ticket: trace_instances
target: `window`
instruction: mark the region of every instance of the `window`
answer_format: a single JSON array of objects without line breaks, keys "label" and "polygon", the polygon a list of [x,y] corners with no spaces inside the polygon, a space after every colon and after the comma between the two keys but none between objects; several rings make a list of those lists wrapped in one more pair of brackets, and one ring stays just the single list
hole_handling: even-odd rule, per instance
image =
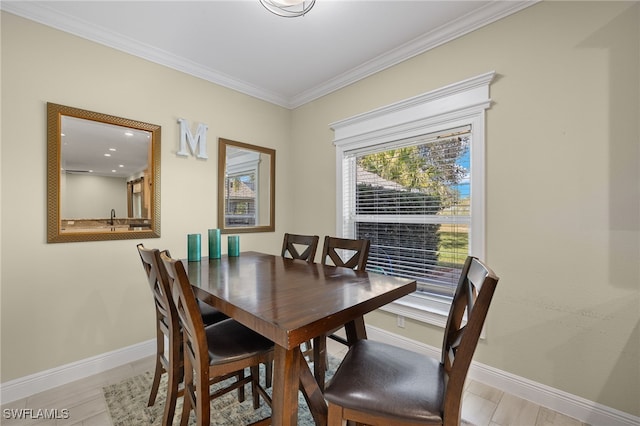
[{"label": "window", "polygon": [[332,124],[336,136],[338,185],[338,235],[350,238],[366,238],[372,241],[367,270],[416,279],[418,291],[382,309],[434,324],[444,325],[450,303],[464,260],[469,253],[484,258],[484,111],[489,106],[488,87],[494,73],[489,73],[381,109]]},{"label": "window", "polygon": [[345,223],[343,234],[351,238],[363,238],[372,241],[367,269],[389,275],[415,278],[418,282],[418,293],[453,296],[464,261],[469,252],[468,243],[470,219],[470,127],[459,128],[345,153],[343,159],[344,178],[343,193],[343,216]]},{"label": "window", "polygon": [[257,218],[258,206],[258,177],[259,173],[260,153],[248,150],[228,147],[227,152],[226,172],[224,186],[224,197],[225,227],[257,226],[258,222]]},{"label": "window", "polygon": [[256,172],[253,170],[247,172],[227,176],[225,180],[225,226],[229,227],[238,226],[257,226],[256,213]]}]

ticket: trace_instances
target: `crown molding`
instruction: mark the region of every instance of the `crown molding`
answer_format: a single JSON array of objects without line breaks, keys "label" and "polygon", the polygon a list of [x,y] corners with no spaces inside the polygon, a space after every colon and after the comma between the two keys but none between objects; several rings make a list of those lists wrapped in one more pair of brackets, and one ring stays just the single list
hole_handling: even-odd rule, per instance
[{"label": "crown molding", "polygon": [[290,98],[261,88],[230,76],[207,68],[178,56],[126,37],[114,33],[108,30],[59,12],[47,6],[46,2],[14,1],[0,1],[0,9],[22,17],[141,58],[208,81],[288,109],[293,109],[354,83],[369,76],[427,51],[535,4],[540,0],[503,1],[493,1],[482,8],[434,30],[399,47],[362,64],[319,85]]},{"label": "crown molding", "polygon": [[296,96],[291,101],[291,108],[295,108],[354,83],[367,77],[439,46],[531,6],[542,0],[526,0],[524,1],[495,1],[482,8],[435,29],[397,48],[377,57]]},{"label": "crown molding", "polygon": [[287,98],[275,93],[268,91],[222,73],[204,67],[194,62],[149,45],[115,33],[106,29],[68,15],[47,6],[46,2],[14,1],[0,1],[0,9],[13,14],[94,42],[190,75],[286,108],[290,108],[290,102]]}]

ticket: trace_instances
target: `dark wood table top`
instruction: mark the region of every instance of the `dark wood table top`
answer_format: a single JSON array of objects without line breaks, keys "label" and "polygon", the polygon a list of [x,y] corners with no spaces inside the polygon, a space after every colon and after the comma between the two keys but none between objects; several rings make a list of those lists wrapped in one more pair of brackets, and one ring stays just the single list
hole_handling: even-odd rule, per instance
[{"label": "dark wood table top", "polygon": [[204,258],[199,262],[185,262],[188,275],[197,297],[285,348],[290,349],[329,330],[339,327],[349,321],[414,291],[416,287],[415,281],[367,272],[309,263],[256,252],[244,252],[238,257],[223,257],[219,259]]},{"label": "dark wood table top", "polygon": [[321,265],[254,252],[242,252],[239,257],[224,256],[220,259],[202,258],[200,262],[183,261],[197,298],[213,306],[242,324],[272,340],[276,345],[274,349],[274,369],[272,417],[261,423],[277,426],[293,426],[297,425],[298,389],[303,393],[317,425],[327,425],[327,407],[323,395],[325,364],[321,361],[314,362],[314,375],[300,352],[300,343],[314,339],[314,357],[324,361],[325,341],[321,336],[344,325],[349,343],[366,337],[363,315],[416,290],[416,281],[345,268]]}]

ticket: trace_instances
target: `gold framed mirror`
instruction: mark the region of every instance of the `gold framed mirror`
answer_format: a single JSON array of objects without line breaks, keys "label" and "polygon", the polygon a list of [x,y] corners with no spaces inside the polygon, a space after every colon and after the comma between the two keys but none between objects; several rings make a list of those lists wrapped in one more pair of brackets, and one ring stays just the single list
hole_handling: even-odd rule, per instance
[{"label": "gold framed mirror", "polygon": [[222,233],[274,232],[275,228],[275,150],[245,143],[219,138],[218,149],[218,226]]},{"label": "gold framed mirror", "polygon": [[156,238],[160,237],[160,160],[161,126],[52,103],[47,104],[47,243]]}]

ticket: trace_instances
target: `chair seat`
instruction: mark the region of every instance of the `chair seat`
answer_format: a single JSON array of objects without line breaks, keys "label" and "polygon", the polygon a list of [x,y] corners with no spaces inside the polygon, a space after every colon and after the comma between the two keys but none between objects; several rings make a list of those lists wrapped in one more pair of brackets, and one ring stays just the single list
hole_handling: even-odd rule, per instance
[{"label": "chair seat", "polygon": [[207,304],[198,299],[196,299],[203,321],[205,325],[213,324],[228,318],[228,316],[218,310]]},{"label": "chair seat", "polygon": [[205,327],[206,337],[208,344],[210,365],[229,363],[234,361],[269,352],[273,349],[274,343],[268,339],[253,331],[232,319],[228,319]]},{"label": "chair seat", "polygon": [[346,408],[372,413],[392,419],[421,422],[425,424],[442,424],[442,408],[445,385],[444,380],[445,375],[443,367],[439,362],[431,357],[382,343],[368,340],[360,340],[351,347],[326,389],[325,398],[329,401]]}]

